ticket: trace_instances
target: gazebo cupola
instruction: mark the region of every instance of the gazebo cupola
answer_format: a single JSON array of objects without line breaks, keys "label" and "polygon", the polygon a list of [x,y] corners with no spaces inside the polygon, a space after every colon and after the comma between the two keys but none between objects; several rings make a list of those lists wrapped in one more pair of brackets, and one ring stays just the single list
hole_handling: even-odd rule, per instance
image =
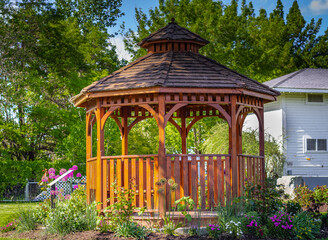
[{"label": "gazebo cupola", "polygon": [[[163,215],[173,199],[178,199],[184,196],[191,196],[199,208],[209,209],[219,204],[225,204],[243,193],[244,181],[246,177],[251,181],[263,183],[265,177],[264,162],[264,127],[263,104],[275,100],[280,93],[264,85],[232,70],[198,53],[199,48],[206,45],[208,41],[180,26],[174,21],[141,41],[138,45],[149,50],[147,54],[117,71],[82,89],[81,93],[71,99],[75,106],[86,108],[86,150],[87,172],[87,191],[88,201],[103,202],[102,208],[113,203],[114,191],[111,184],[116,180],[118,185],[127,188],[131,187],[136,191],[134,204],[138,207],[146,206],[149,212],[159,211]],[[187,137],[191,127],[201,119],[208,117],[216,117],[224,119],[229,127],[229,154],[188,154]],[[148,118],[154,118],[158,126],[159,146],[157,155],[129,155],[128,150],[128,135],[133,126]],[[259,119],[259,156],[247,156],[242,154],[242,127],[248,113],[254,113]],[[104,125],[109,117],[116,121],[122,136],[122,156],[104,156]],[[167,154],[165,148],[165,128],[168,122],[172,123],[180,134],[182,146],[181,154]],[[163,178],[173,179],[179,186],[172,196],[158,192],[156,182]],[[97,128],[97,151],[92,153],[92,128]],[[111,197],[110,202],[105,200]]]},{"label": "gazebo cupola", "polygon": [[139,46],[148,50],[148,53],[161,53],[170,51],[179,52],[191,52],[198,53],[198,49],[210,42],[202,38],[198,35],[186,29],[181,27],[175,23],[175,19],[172,18],[171,22],[165,27],[150,35],[139,43],[138,44]]}]

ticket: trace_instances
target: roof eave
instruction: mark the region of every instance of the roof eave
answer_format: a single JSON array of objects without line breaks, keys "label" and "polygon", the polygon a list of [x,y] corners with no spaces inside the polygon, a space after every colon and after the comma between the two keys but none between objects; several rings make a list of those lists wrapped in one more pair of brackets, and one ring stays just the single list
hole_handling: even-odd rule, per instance
[{"label": "roof eave", "polygon": [[280,92],[287,93],[328,93],[328,89],[315,89],[303,88],[305,89],[297,88],[280,88],[278,87],[273,89],[276,90]]}]

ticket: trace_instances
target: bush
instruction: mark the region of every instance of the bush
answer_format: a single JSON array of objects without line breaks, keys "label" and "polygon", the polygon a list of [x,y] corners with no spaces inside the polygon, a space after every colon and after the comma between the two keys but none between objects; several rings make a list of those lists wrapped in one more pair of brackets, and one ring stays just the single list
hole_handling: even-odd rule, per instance
[{"label": "bush", "polygon": [[74,232],[86,230],[93,230],[96,225],[95,221],[97,214],[96,208],[96,204],[94,203],[88,206],[86,202],[86,195],[84,187],[78,187],[72,194],[69,199],[58,200],[56,203],[56,208],[48,210],[48,215],[45,220],[45,224],[46,230],[50,233],[59,233],[60,235],[64,235],[69,233]]},{"label": "bush", "polygon": [[17,228],[17,222],[18,221],[14,220],[10,222],[5,226],[0,227],[0,232],[4,233],[7,232],[14,230]]},{"label": "bush", "polygon": [[132,221],[127,221],[118,225],[116,229],[115,230],[115,235],[119,237],[126,237],[124,238],[132,237],[138,239],[145,239],[148,233],[146,228],[141,226],[136,223]]},{"label": "bush", "polygon": [[296,201],[288,201],[286,205],[286,212],[291,215],[293,216],[300,212],[301,212],[302,208],[300,204]]},{"label": "bush", "polygon": [[270,237],[275,237],[281,239],[288,239],[292,238],[293,234],[293,222],[292,217],[287,213],[279,212],[270,217],[270,221],[268,221],[267,226],[269,233]]},{"label": "bush", "polygon": [[316,237],[319,233],[321,224],[321,220],[319,219],[314,219],[309,213],[305,212],[301,212],[297,214],[296,214],[293,219],[293,230],[294,236],[298,239],[316,239]]},{"label": "bush", "polygon": [[36,216],[36,210],[22,210],[17,214],[19,221],[18,219],[18,223],[17,230],[21,232],[26,231],[28,231],[36,229],[37,225]]},{"label": "bush", "polygon": [[206,228],[207,231],[209,236],[212,238],[216,239],[220,236],[222,232],[219,225],[211,224],[209,224]]},{"label": "bush", "polygon": [[295,198],[298,202],[305,210],[314,214],[317,216],[321,215],[320,214],[320,210],[319,212],[320,207],[328,203],[328,189],[326,185],[322,185],[324,186],[318,186],[312,190],[308,189],[308,187],[306,186],[302,186],[298,187],[295,189],[295,193],[296,197]]},{"label": "bush", "polygon": [[248,235],[260,237],[263,237],[264,233],[264,231],[262,226],[260,223],[260,218],[256,212],[250,212],[246,214],[242,220],[241,228],[243,233]]}]

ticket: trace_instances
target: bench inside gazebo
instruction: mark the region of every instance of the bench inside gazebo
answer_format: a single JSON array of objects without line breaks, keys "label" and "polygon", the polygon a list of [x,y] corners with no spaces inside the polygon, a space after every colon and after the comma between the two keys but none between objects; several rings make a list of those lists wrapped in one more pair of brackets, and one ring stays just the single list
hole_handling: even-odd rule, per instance
[{"label": "bench inside gazebo", "polygon": [[[189,195],[196,204],[198,209],[207,210],[230,202],[234,198],[243,194],[245,179],[262,184],[265,178],[264,143],[264,127],[263,105],[267,102],[274,101],[279,93],[200,54],[198,50],[210,42],[176,24],[173,19],[169,24],[141,41],[138,46],[148,49],[148,54],[140,58],[119,70],[83,89],[80,94],[72,98],[74,106],[86,108],[86,151],[87,173],[87,197],[89,202],[95,201],[104,203],[98,207],[103,209],[114,202],[115,195],[112,184],[115,180],[118,186],[135,189],[135,206],[147,208],[148,212],[159,212],[162,216],[171,205],[170,201]],[[187,136],[194,124],[205,117],[218,117],[224,119],[229,127],[229,154],[188,154]],[[128,155],[128,135],[134,125],[148,118],[154,118],[158,126],[159,141],[158,154],[144,155]],[[248,156],[242,154],[242,125],[248,113],[255,113],[259,122],[259,156]],[[121,132],[122,142],[122,156],[104,156],[104,126],[108,118],[114,119]],[[172,123],[180,134],[182,145],[181,154],[167,154],[165,148],[165,128],[168,122]],[[174,180],[178,187],[172,195],[159,192],[157,182],[164,178]],[[97,128],[97,151],[95,157],[92,157],[92,128]]]}]

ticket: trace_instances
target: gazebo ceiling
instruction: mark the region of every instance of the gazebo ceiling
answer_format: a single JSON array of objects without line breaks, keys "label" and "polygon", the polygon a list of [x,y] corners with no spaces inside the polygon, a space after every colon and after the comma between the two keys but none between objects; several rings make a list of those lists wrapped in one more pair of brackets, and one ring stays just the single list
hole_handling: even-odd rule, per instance
[{"label": "gazebo ceiling", "polygon": [[223,89],[243,89],[252,91],[271,96],[278,96],[280,93],[227,67],[198,53],[198,49],[208,43],[208,41],[180,26],[173,22],[169,24],[138,43],[140,46],[148,48],[149,53],[108,76],[101,79],[82,89],[81,93],[73,97],[71,100],[77,107],[86,100],[86,96],[91,93],[102,92],[110,92],[120,90],[127,90],[126,94],[129,94],[129,90],[157,87],[174,88],[200,88]]}]

